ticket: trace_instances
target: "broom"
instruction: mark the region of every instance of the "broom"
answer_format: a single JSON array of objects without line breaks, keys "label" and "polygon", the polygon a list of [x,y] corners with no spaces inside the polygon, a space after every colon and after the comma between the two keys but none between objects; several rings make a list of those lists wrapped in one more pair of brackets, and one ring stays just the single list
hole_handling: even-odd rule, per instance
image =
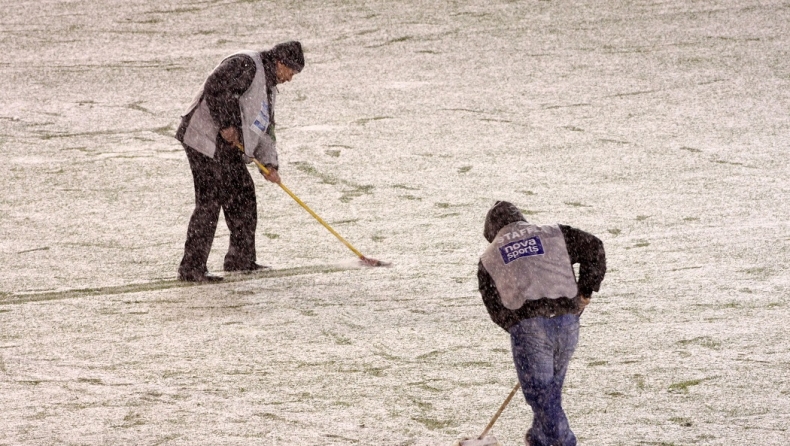
[{"label": "broom", "polygon": [[[302,207],[348,248],[358,257],[362,265],[373,267],[386,266],[391,266],[391,262],[385,262],[365,256],[353,246],[311,209],[288,188],[281,182],[276,183]],[[258,160],[251,157],[252,160],[264,175],[269,175],[269,169]],[[237,147],[244,153],[244,148],[241,144],[237,144]]]},{"label": "broom", "polygon": [[516,384],[483,431],[477,439],[467,439],[456,442],[454,446],[499,446],[499,444],[495,437],[492,436],[486,437],[486,435],[491,429],[498,418],[512,399],[517,391],[520,387],[520,383],[516,383]]}]

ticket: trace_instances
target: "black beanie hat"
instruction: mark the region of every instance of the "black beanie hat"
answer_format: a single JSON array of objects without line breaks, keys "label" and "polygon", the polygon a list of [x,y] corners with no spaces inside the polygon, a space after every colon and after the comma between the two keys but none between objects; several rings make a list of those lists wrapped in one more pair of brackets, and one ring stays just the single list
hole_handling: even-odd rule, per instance
[{"label": "black beanie hat", "polygon": [[275,45],[270,51],[270,53],[276,61],[279,61],[288,67],[298,72],[301,72],[305,64],[302,48],[300,42],[296,41],[290,41]]},{"label": "black beanie hat", "polygon": [[509,202],[505,201],[497,201],[493,207],[488,211],[484,226],[484,236],[488,242],[493,242],[497,234],[501,229],[509,224],[519,221],[526,221],[522,213],[516,206]]}]

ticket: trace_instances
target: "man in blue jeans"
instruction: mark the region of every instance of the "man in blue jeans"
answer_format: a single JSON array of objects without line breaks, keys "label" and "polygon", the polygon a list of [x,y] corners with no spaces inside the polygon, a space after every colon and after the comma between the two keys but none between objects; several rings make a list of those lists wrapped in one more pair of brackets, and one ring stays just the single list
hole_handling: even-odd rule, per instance
[{"label": "man in blue jeans", "polygon": [[[561,392],[569,362],[576,348],[579,332],[579,317],[590,300],[593,291],[598,291],[606,270],[605,254],[602,242],[592,234],[564,225],[552,225],[540,226],[528,223],[518,208],[508,202],[498,201],[487,213],[483,236],[491,243],[481,257],[478,270],[479,289],[491,319],[510,334],[512,350],[518,378],[526,400],[533,410],[533,420],[525,439],[526,446],[576,446],[576,440],[561,405]],[[572,267],[579,263],[578,282]]]}]

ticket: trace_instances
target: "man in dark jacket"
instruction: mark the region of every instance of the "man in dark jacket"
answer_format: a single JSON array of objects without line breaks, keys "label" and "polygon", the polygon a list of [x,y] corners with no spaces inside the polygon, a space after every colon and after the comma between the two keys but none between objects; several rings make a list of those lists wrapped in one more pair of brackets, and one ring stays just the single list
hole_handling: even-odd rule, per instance
[{"label": "man in dark jacket", "polygon": [[[598,291],[606,270],[605,255],[602,242],[592,234],[564,225],[538,226],[527,222],[518,208],[508,202],[497,202],[487,213],[483,235],[490,243],[480,260],[478,270],[479,290],[491,319],[510,334],[512,350],[517,373],[525,399],[533,411],[533,422],[526,436],[526,446],[575,446],[576,440],[561,405],[561,392],[568,365],[578,342],[579,328],[579,317],[590,300],[593,291]],[[572,266],[579,263],[578,283]]]},{"label": "man in dark jacket", "polygon": [[179,281],[208,282],[221,280],[220,276],[209,275],[206,266],[221,209],[231,234],[229,248],[224,260],[224,270],[244,272],[267,268],[256,263],[255,240],[257,214],[254,184],[245,164],[253,156],[269,169],[269,174],[264,176],[269,182],[280,183],[276,147],[274,106],[277,90],[276,85],[287,82],[304,68],[304,58],[300,42],[292,41],[279,44],[267,51],[243,51],[227,57],[211,72],[183,119],[175,136],[184,146],[193,176],[195,195],[195,207],[189,223],[183,257],[178,270]]}]

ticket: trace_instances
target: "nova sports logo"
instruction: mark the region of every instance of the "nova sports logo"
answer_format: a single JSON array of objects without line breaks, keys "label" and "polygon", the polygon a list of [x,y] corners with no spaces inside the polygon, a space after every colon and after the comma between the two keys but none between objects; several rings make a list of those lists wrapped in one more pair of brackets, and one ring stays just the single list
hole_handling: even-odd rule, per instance
[{"label": "nova sports logo", "polygon": [[500,247],[499,250],[505,264],[507,264],[519,258],[524,257],[540,255],[544,255],[544,250],[540,239],[537,235],[532,237],[512,242]]}]

